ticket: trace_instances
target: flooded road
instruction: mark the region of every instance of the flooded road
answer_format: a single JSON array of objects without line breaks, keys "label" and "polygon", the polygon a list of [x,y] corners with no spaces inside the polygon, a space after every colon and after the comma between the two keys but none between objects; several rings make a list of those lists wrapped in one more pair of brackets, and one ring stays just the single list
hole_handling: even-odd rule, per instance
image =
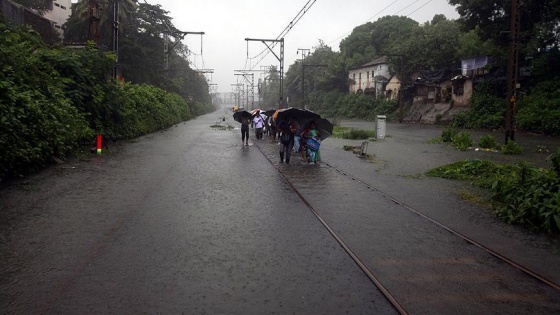
[{"label": "flooded road", "polygon": [[[69,162],[3,188],[0,192],[2,217],[1,228],[0,313],[136,313],[241,314],[254,313],[341,314],[395,314],[397,310],[325,226],[334,231],[407,311],[416,314],[482,313],[543,314],[560,312],[560,296],[558,292],[406,209],[397,200],[483,242],[488,242],[509,256],[557,281],[559,258],[554,246],[545,238],[534,236],[501,224],[487,214],[440,189],[455,185],[444,181],[413,176],[442,157],[455,158],[455,152],[436,145],[420,152],[405,135],[389,130],[387,141],[369,145],[378,158],[377,164],[365,161],[341,149],[346,140],[327,139],[322,146],[323,164],[310,166],[297,158],[289,165],[278,163],[277,143],[267,140],[255,141],[252,129],[250,146],[242,146],[239,129],[223,130],[209,128],[216,123],[238,127],[229,114],[219,111],[139,139],[86,162]],[[419,163],[401,163],[389,154],[404,155],[413,154],[434,157]]]}]

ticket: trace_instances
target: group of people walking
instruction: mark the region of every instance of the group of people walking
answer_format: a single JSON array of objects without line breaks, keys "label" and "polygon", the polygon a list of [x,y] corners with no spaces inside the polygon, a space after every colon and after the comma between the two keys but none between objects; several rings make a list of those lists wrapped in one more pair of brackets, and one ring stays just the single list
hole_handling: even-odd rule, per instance
[{"label": "group of people walking", "polygon": [[242,142],[244,145],[248,145],[249,135],[249,128],[251,123],[253,123],[255,127],[255,138],[258,139],[262,139],[263,137],[265,125],[265,118],[263,117],[259,114],[258,114],[254,116],[252,120],[247,118],[241,120],[241,126]]},{"label": "group of people walking", "polygon": [[281,163],[289,164],[293,153],[301,153],[301,157],[306,160],[309,164],[317,164],[320,160],[320,134],[316,127],[315,121],[311,121],[307,124],[305,129],[301,130],[292,118],[288,117],[279,121],[275,124],[271,117],[264,118],[260,114],[256,114],[252,120],[248,119],[244,119],[241,123],[242,144],[248,145],[249,133],[249,127],[252,122],[255,128],[255,138],[261,140],[266,130],[272,140],[276,140],[277,134],[280,146],[279,153]]},{"label": "group of people walking", "polygon": [[304,131],[298,130],[297,126],[289,117],[279,123],[277,127],[280,134],[279,141],[280,139],[280,162],[283,163],[289,164],[292,152],[301,153],[302,158],[306,159],[309,164],[317,164],[320,160],[320,154],[319,150],[320,146],[320,134],[317,129],[314,121],[310,121]]}]

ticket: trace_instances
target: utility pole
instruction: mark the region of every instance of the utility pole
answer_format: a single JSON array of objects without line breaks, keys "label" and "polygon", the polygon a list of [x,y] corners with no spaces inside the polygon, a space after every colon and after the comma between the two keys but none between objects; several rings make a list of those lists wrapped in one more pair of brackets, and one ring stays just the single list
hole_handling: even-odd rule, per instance
[{"label": "utility pole", "polygon": [[241,84],[237,83],[239,84],[231,84],[231,85],[236,87],[236,92],[234,93],[236,105],[239,107],[241,107],[241,99],[240,86],[243,87],[244,85],[245,84]]},{"label": "utility pole", "polygon": [[[249,109],[248,103],[249,101],[249,91],[251,94],[251,99],[252,97],[251,105],[250,109],[254,109],[254,74],[252,73],[240,73],[234,75],[239,75],[243,76],[244,80],[247,81],[248,85],[247,94],[247,105]],[[247,76],[251,75],[251,80],[248,79]],[[243,70],[237,70],[235,71],[246,72]]]},{"label": "utility pole", "polygon": [[[244,40],[249,41],[261,41],[273,54],[276,57],[280,64],[280,76],[279,97],[279,108],[284,108],[283,91],[283,84],[284,62],[284,38],[278,39],[253,39],[247,38]],[[268,42],[280,43],[280,54],[279,57],[267,43]]]},{"label": "utility pole", "polygon": [[304,67],[305,53],[306,51],[309,56],[310,52],[310,49],[302,49],[298,48],[297,50],[297,54],[299,54],[299,51],[302,51],[302,56],[301,61],[302,67],[302,82],[301,86],[302,94],[302,108],[306,107],[305,106],[305,99],[304,82],[305,84],[304,78],[305,74]]},{"label": "utility pole", "polygon": [[120,0],[113,0],[113,51],[115,54],[115,63],[113,71],[113,76],[116,80],[117,79],[119,75],[119,51],[118,53],[119,47],[119,14]]},{"label": "utility pole", "polygon": [[505,122],[505,127],[506,131],[505,136],[505,141],[506,145],[509,140],[515,140],[515,120],[517,97],[517,91],[518,85],[517,81],[518,73],[518,60],[520,21],[520,0],[512,0],[511,22],[510,27],[510,51],[508,68],[507,103]]}]

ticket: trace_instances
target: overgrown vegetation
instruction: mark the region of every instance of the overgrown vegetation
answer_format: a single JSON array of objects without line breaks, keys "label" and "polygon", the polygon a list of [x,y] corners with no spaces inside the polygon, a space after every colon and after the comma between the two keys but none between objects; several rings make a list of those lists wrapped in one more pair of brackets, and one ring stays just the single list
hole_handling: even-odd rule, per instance
[{"label": "overgrown vegetation", "polygon": [[452,126],[447,126],[442,132],[441,138],[443,142],[452,142],[454,137],[459,133],[458,129],[456,127]]},{"label": "overgrown vegetation", "polygon": [[427,172],[428,176],[470,181],[472,185],[488,189],[491,193],[492,197],[493,210],[496,215],[508,223],[517,224],[532,229],[552,234],[560,234],[560,171],[560,165],[560,149],[548,158],[553,164],[552,170],[547,170],[531,166],[526,163],[514,165],[504,165],[482,160],[463,161],[454,163],[433,169]]},{"label": "overgrown vegetation", "polygon": [[486,136],[482,136],[479,140],[479,145],[481,148],[488,149],[495,149],[499,147],[499,145],[496,139],[493,135],[484,135]]},{"label": "overgrown vegetation", "polygon": [[[83,49],[55,48],[46,47],[37,34],[29,29],[19,29],[0,24],[0,95],[0,180],[30,173],[46,165],[56,158],[63,159],[72,154],[79,146],[93,144],[95,134],[102,134],[109,139],[129,139],[172,126],[193,116],[193,107],[181,96],[169,93],[153,86],[124,83],[119,84],[110,76],[115,57],[108,53],[102,53],[90,46]],[[212,107],[200,106],[196,110],[202,112],[209,111]]]},{"label": "overgrown vegetation", "polygon": [[453,126],[460,128],[473,129],[499,129],[503,127],[505,114],[505,102],[503,98],[498,97],[494,88],[489,84],[479,84],[476,88],[470,101],[470,109],[455,116],[453,122]]},{"label": "overgrown vegetation", "polygon": [[471,138],[471,134],[467,132],[459,132],[452,137],[452,142],[455,147],[459,150],[461,151],[465,151],[472,147],[473,143],[472,139]]},{"label": "overgrown vegetation", "polygon": [[509,139],[505,145],[501,146],[501,151],[503,154],[514,155],[518,155],[522,153],[523,151],[522,147],[517,143],[514,141],[510,139]]},{"label": "overgrown vegetation", "polygon": [[[521,97],[518,103],[518,110],[515,118],[517,127],[523,130],[556,136],[560,134],[560,81],[556,80],[540,82],[532,89],[528,95]],[[499,93],[496,88],[489,84],[479,84],[475,89],[470,104],[472,105],[468,111],[462,112],[454,117],[452,125],[459,128],[480,129],[491,129],[498,130],[504,127],[504,121],[506,104],[505,100],[497,96]]]}]

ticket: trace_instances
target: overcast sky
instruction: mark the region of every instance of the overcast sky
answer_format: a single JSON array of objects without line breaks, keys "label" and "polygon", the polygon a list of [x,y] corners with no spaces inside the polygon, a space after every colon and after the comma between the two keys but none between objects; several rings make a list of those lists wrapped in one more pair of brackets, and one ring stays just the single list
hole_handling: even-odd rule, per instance
[{"label": "overcast sky", "polygon": [[[214,92],[233,92],[233,84],[242,82],[242,76],[236,75],[236,70],[248,69],[259,70],[263,67],[272,65],[279,66],[279,60],[271,53],[259,62],[260,58],[254,58],[262,52],[268,50],[261,41],[246,41],[245,38],[260,39],[276,39],[297,16],[303,8],[307,6],[307,11],[284,37],[285,51],[284,71],[302,56],[297,49],[312,49],[322,40],[335,51],[339,51],[339,42],[349,35],[354,28],[369,21],[373,22],[386,15],[394,15],[407,16],[421,23],[431,20],[435,14],[443,14],[450,19],[457,19],[458,15],[454,7],[448,4],[447,0],[289,0],[138,0],[153,4],[160,4],[164,10],[169,11],[169,16],[173,18],[173,23],[179,30],[187,32],[204,32],[204,35],[187,35],[182,41],[193,53],[188,57],[194,69],[212,69],[213,73],[206,76],[215,85]],[[261,75],[255,71],[255,85]],[[279,55],[279,45],[273,50]]]}]

